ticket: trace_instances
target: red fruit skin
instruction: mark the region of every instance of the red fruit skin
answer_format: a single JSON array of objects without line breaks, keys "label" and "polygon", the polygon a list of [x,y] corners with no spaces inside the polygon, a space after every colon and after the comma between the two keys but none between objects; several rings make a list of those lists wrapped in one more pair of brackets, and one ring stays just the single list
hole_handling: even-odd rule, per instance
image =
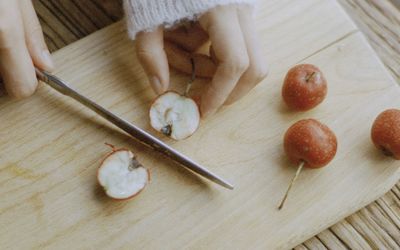
[{"label": "red fruit skin", "polygon": [[[282,89],[282,96],[284,101],[290,109],[298,111],[305,111],[309,110],[313,108],[322,102],[325,98],[327,94],[327,82],[320,69],[313,65],[309,64],[302,64],[294,67],[289,70],[284,81]],[[313,77],[310,75],[314,73]]]},{"label": "red fruit skin", "polygon": [[[121,151],[130,151],[129,149],[123,148],[116,149],[113,145],[106,143],[106,145],[108,145],[112,147],[112,151],[105,156],[101,162],[100,166],[98,167],[96,175],[97,175],[97,180],[98,184],[102,187],[100,183],[99,176],[99,172],[100,170],[103,166],[104,161],[109,157],[115,153]],[[119,201],[126,201],[131,199],[140,194],[145,187],[146,187],[147,183],[151,181],[151,177],[149,169],[146,169],[146,170],[148,174],[148,181],[144,187],[136,193],[126,198],[116,198],[108,196],[109,197],[114,200]]]},{"label": "red fruit skin", "polygon": [[375,146],[382,151],[385,155],[389,155],[398,160],[400,160],[400,110],[396,109],[388,109],[379,114],[375,120],[372,126],[371,133],[371,138]]},{"label": "red fruit skin", "polygon": [[284,149],[290,160],[297,164],[303,161],[305,162],[305,167],[312,168],[320,168],[325,166],[335,157],[337,150],[337,140],[335,134],[325,125],[313,119],[304,119],[306,120],[301,120],[292,125],[286,132],[284,138]]}]

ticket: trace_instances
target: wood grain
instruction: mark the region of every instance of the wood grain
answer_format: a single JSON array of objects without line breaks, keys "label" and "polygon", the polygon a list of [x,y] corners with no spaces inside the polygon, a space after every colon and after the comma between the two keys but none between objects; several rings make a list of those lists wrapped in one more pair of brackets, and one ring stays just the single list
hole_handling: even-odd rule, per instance
[{"label": "wood grain", "polygon": [[[367,38],[369,42],[398,83],[400,83],[400,4],[398,0],[393,1],[381,0],[339,0],[346,11],[350,15]],[[362,216],[360,220],[356,219],[357,224],[353,223],[353,217],[359,217],[361,211],[325,231],[332,231],[336,233],[329,238],[332,239],[339,239],[344,247],[352,249],[369,249],[374,248],[382,242],[389,244],[395,240],[397,245],[392,249],[400,249],[400,245],[398,241],[400,232],[400,200],[399,189],[400,183],[396,183],[398,184],[388,193],[373,203],[366,207],[367,210],[373,209],[381,212],[374,214],[374,219],[378,223],[372,224]],[[312,245],[308,249],[318,249],[318,245]],[[366,233],[367,228],[373,231],[373,235]],[[326,232],[322,232],[314,239],[320,239],[320,235]],[[377,240],[375,234],[382,237]],[[359,228],[358,232],[355,228]]]},{"label": "wood grain", "polygon": [[121,0],[110,1],[106,0],[34,0],[32,1],[37,12],[45,34],[45,38],[50,50],[55,51],[95,31],[113,23],[122,17]]},{"label": "wood grain", "polygon": [[[375,238],[367,234],[361,230],[357,231],[355,227],[370,228],[378,234],[388,234],[394,239],[398,239],[397,235],[400,230],[400,204],[399,200],[400,194],[398,186],[381,198],[367,207],[374,207],[381,212],[376,213],[374,219],[380,223],[372,224],[362,218],[356,224],[352,224],[354,220],[349,218],[325,231],[306,243],[308,249],[316,249],[323,244],[329,248],[337,248],[341,244],[342,247],[354,249],[367,249],[378,244],[374,242]],[[364,33],[385,64],[391,71],[394,77],[400,80],[398,75],[400,64],[399,55],[400,55],[398,47],[399,43],[398,20],[400,15],[398,9],[394,7],[390,1],[370,1],[340,0],[347,11],[353,18]],[[74,15],[77,20],[84,20],[88,19],[80,9],[68,7],[63,8],[63,6],[68,6],[72,1],[65,0],[59,1],[34,0],[35,6],[40,16],[49,46],[53,51],[92,32],[94,28],[90,21],[75,22],[72,18]],[[106,15],[97,14],[92,16],[92,22],[97,22],[97,29],[115,21],[121,16],[121,11],[117,4],[106,1],[92,1],[84,0],[86,5],[93,3],[96,8],[103,9]],[[55,5],[63,15],[56,15],[48,10],[54,8]],[[59,21],[64,14],[65,17],[60,21]],[[393,1],[395,5],[399,2]],[[81,32],[77,32],[80,28]]]}]

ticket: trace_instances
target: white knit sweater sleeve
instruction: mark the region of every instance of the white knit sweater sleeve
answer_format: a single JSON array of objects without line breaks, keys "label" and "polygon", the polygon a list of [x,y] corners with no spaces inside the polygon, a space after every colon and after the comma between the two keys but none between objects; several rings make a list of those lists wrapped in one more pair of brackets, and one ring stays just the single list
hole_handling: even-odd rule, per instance
[{"label": "white knit sweater sleeve", "polygon": [[161,25],[167,27],[171,27],[179,21],[184,19],[193,20],[199,15],[214,7],[220,5],[244,3],[245,4],[253,4],[258,0],[124,0],[123,4],[125,12],[129,36],[134,39],[137,33],[141,31],[150,31]]}]

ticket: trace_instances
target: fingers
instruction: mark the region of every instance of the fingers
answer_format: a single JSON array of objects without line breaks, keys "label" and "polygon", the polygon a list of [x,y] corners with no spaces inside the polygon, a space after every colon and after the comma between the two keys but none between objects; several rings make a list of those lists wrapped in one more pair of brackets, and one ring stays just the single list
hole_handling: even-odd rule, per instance
[{"label": "fingers", "polygon": [[145,71],[148,76],[150,84],[156,93],[160,94],[164,92],[168,89],[169,81],[169,71],[167,58],[166,54],[164,50],[163,39],[163,29],[159,27],[156,31],[150,32],[142,32],[137,35],[136,42],[136,49],[138,58],[142,65]]},{"label": "fingers", "polygon": [[210,57],[202,54],[192,54],[182,49],[176,45],[170,42],[166,41],[164,43],[165,51],[167,55],[168,61],[171,66],[172,67],[180,71],[188,74],[192,74],[192,68],[191,59],[192,57],[196,66],[195,69],[195,73],[196,77],[202,77],[211,78],[215,74],[216,68],[216,64],[212,61]]},{"label": "fingers", "polygon": [[26,44],[34,64],[41,69],[48,71],[54,70],[54,64],[52,60],[51,56],[44,39],[42,29],[32,4],[31,0],[19,0],[20,9],[24,27],[25,36]]},{"label": "fingers", "polygon": [[191,74],[192,70],[191,58],[193,58],[195,65],[196,77],[202,77],[211,78],[214,74],[216,70],[216,65],[209,56],[198,53],[193,53],[208,41],[209,38],[207,32],[202,29],[199,23],[194,23],[190,22],[175,29],[164,32],[164,45],[168,60],[170,66],[184,73]]},{"label": "fingers", "polygon": [[29,96],[34,93],[37,86],[37,82],[35,72],[32,61],[25,43],[23,24],[21,15],[17,1],[0,0],[0,72],[3,79],[6,90],[10,96],[20,98]]},{"label": "fingers", "polygon": [[168,41],[172,42],[178,45],[188,51],[193,52],[207,42],[209,38],[208,35],[201,27],[198,23],[186,23],[188,24],[179,27],[173,30],[166,31],[164,34],[164,39]]},{"label": "fingers", "polygon": [[214,63],[218,63],[218,58],[217,60],[216,55],[212,45],[209,47],[209,54],[211,58]]},{"label": "fingers", "polygon": [[239,22],[235,6],[224,6],[222,7],[217,7],[203,15],[199,20],[201,25],[208,33],[214,49],[216,57],[219,63],[215,74],[209,87],[202,97],[201,106],[202,117],[206,117],[216,111],[225,101],[242,75],[247,69],[249,65],[249,59],[246,46]]},{"label": "fingers", "polygon": [[241,29],[243,33],[245,42],[247,47],[247,53],[249,57],[249,61],[250,63],[249,67],[244,74],[243,74],[235,88],[230,95],[225,104],[230,104],[238,100],[245,95],[261,81],[265,78],[268,73],[268,68],[263,55],[255,27],[254,21],[252,15],[252,10],[250,6],[242,6],[238,10],[238,16]]}]

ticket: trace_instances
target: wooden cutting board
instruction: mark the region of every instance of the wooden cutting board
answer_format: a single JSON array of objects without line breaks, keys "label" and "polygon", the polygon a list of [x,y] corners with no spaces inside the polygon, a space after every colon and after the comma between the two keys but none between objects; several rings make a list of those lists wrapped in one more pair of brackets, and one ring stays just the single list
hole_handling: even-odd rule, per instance
[{"label": "wooden cutting board", "polygon": [[[53,249],[113,249],[117,248],[134,249],[283,249],[292,247],[359,209],[383,194],[398,180],[400,173],[397,162],[378,153],[370,143],[369,132],[373,120],[381,110],[400,106],[399,89],[361,34],[336,2],[328,0],[276,0],[263,2],[258,10],[257,22],[266,59],[270,62],[270,76],[237,104],[222,109],[218,114],[203,122],[198,132],[186,141],[176,142],[161,137],[166,142],[235,184],[235,191],[226,190],[192,174],[136,142],[80,105],[43,85],[34,97],[21,101],[13,101],[6,97],[0,99],[0,249],[48,248]],[[70,82],[73,87],[121,116],[158,136],[149,126],[147,113],[151,102],[155,96],[149,87],[144,74],[134,55],[133,43],[127,39],[123,24],[117,23],[55,53],[58,76]],[[336,133],[339,143],[337,156],[328,167],[318,170],[305,170],[298,180],[284,209],[278,212],[277,206],[295,170],[282,151],[282,137],[287,128],[297,120],[310,117],[316,118],[329,125]],[[151,171],[153,180],[141,195],[130,201],[116,202],[106,197],[96,182],[96,170],[104,154],[109,151],[104,142],[130,148]],[[329,95],[322,105],[307,113],[292,113],[281,102],[280,91],[285,72],[293,65],[301,62],[313,63],[321,67],[329,82]],[[172,74],[173,89],[182,90],[187,76]],[[206,85],[206,81],[198,81],[197,85]]]}]

